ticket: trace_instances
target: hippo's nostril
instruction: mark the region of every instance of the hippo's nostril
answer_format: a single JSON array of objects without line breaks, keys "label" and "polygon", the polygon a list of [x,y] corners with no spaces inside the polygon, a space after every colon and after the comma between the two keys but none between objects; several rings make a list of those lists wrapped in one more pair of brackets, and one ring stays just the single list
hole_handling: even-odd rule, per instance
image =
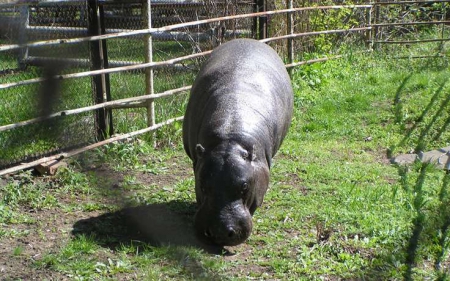
[{"label": "hippo's nostril", "polygon": [[236,234],[236,230],[235,232],[234,228],[230,227],[228,229],[228,236],[229,238],[233,238]]}]

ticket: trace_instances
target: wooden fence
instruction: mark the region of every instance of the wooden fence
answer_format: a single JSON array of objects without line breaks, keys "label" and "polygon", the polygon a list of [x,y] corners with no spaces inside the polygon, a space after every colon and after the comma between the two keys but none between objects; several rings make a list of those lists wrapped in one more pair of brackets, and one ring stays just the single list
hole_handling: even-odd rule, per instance
[{"label": "wooden fence", "polygon": [[[366,4],[350,5],[333,5],[302,7],[295,7],[292,0],[288,1],[286,9],[265,11],[266,3],[260,2],[243,2],[243,6],[250,6],[253,12],[249,13],[238,13],[237,8],[230,14],[225,2],[216,2],[215,8],[219,11],[227,10],[226,15],[205,18],[205,14],[198,13],[198,9],[202,6],[198,1],[191,5],[179,3],[174,4],[176,8],[170,8],[170,3],[158,3],[144,2],[135,4],[128,8],[127,17],[136,21],[132,8],[139,9],[143,18],[142,25],[137,29],[121,29],[119,25],[108,29],[105,24],[103,2],[87,0],[87,14],[71,13],[77,20],[85,16],[89,22],[86,32],[83,36],[76,32],[79,27],[75,26],[71,27],[59,22],[47,30],[55,30],[70,29],[76,37],[31,41],[24,39],[23,26],[13,25],[19,36],[16,43],[4,44],[0,45],[0,53],[11,53],[18,56],[21,63],[45,63],[45,57],[30,60],[29,51],[34,48],[69,46],[73,44],[88,43],[91,56],[83,59],[89,63],[89,70],[60,73],[51,77],[37,77],[15,81],[7,81],[0,84],[0,99],[6,99],[9,90],[31,85],[44,85],[50,80],[65,81],[87,77],[92,79],[92,89],[94,93],[94,104],[77,108],[60,110],[40,116],[6,124],[0,123],[0,141],[2,132],[12,132],[20,128],[68,116],[94,112],[96,131],[95,141],[72,149],[66,149],[26,163],[14,163],[0,171],[0,176],[38,165],[53,160],[57,160],[76,155],[90,149],[152,131],[183,119],[183,116],[176,116],[156,122],[155,104],[158,99],[188,93],[191,85],[184,85],[155,93],[154,71],[180,66],[184,67],[194,60],[207,56],[217,42],[243,36],[257,38],[266,43],[276,43],[274,46],[287,61],[286,67],[290,69],[298,66],[342,57],[338,54],[307,60],[299,60],[299,49],[294,46],[304,38],[313,38],[320,36],[357,34],[358,38],[366,43],[366,50],[371,50],[383,44],[409,44],[425,42],[441,42],[450,40],[446,36],[444,30],[449,23],[447,8],[449,0],[423,1],[377,1]],[[326,13],[330,11],[349,11],[350,15],[359,14],[358,23],[341,28],[298,32],[305,14],[316,12]],[[145,42],[143,52],[144,61],[110,65],[107,42],[120,38],[131,38]],[[112,100],[110,91],[111,75],[118,73],[128,73],[139,70],[145,75],[145,88],[136,96]],[[126,108],[146,108],[147,127],[131,132],[123,132],[119,135],[114,135],[113,110]],[[181,56],[155,61],[153,49],[156,40],[172,40],[181,34],[195,44],[196,51]],[[382,12],[393,7],[407,11],[409,7],[421,7],[432,4],[439,4],[439,18],[434,17],[418,20],[414,18],[400,21],[385,21],[388,17]],[[387,30],[404,27],[432,26],[440,26],[442,30],[441,37],[426,40],[412,39],[402,40],[385,36]],[[20,10],[21,19],[16,21],[29,26],[28,20],[24,19],[31,6],[25,3],[7,6]],[[175,16],[177,9],[191,10],[193,15],[186,20]],[[244,30],[237,24],[240,19],[251,20],[252,25],[247,28],[248,32],[236,32]],[[276,29],[276,34],[270,34],[270,26],[278,23],[284,30]],[[210,38],[209,45],[200,45],[201,38]],[[154,7],[164,7],[170,12],[162,12]],[[39,10],[40,4],[33,3],[35,11]],[[159,18],[160,22],[154,27],[154,18]],[[52,7],[51,3],[42,3],[43,7]],[[168,25],[164,25],[162,19],[167,20]],[[120,1],[113,1],[117,6]],[[112,18],[119,16],[112,14]]]}]

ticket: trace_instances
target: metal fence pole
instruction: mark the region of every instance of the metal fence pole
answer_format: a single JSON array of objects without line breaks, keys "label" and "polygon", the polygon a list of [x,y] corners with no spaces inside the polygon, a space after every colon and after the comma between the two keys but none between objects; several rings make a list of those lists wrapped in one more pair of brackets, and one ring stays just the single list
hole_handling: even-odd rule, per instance
[{"label": "metal fence pole", "polygon": [[[145,68],[145,75],[146,95],[154,95],[154,74],[152,68]],[[143,15],[145,23],[145,28],[152,29],[151,16],[151,0],[144,0],[143,5]],[[147,104],[147,126],[149,127],[154,126],[156,121],[155,114],[155,104],[154,100],[149,100]],[[145,62],[149,63],[153,62],[152,55],[152,37],[150,33],[145,36],[145,51],[146,49],[145,57]],[[156,140],[154,140],[154,144],[156,144]]]},{"label": "metal fence pole", "polygon": [[[19,32],[18,36],[19,42],[19,44],[26,44],[28,40],[27,36],[27,32],[29,25],[29,6],[27,5],[22,5],[24,6],[20,6],[20,20],[18,32]],[[28,56],[28,47],[22,47],[19,52],[18,59],[18,64],[21,69],[25,68],[26,61]]]},{"label": "metal fence pole", "polygon": [[[92,77],[92,85],[94,93],[94,99],[96,104],[102,103],[108,100],[108,96],[110,99],[109,84],[109,78],[109,74],[100,74]],[[90,36],[96,35],[100,35],[102,32],[100,10],[97,0],[88,0],[88,32]],[[91,66],[92,70],[105,69],[105,57],[107,57],[105,46],[106,42],[102,42],[99,40],[95,41],[91,41],[90,44]],[[112,128],[108,128],[111,123],[111,117],[106,109],[103,108],[96,110],[95,118],[97,133],[97,139],[102,140],[108,137],[112,131]]]},{"label": "metal fence pole", "polygon": [[[102,83],[106,99],[103,101],[112,101],[111,93],[110,88],[110,76],[111,75],[107,74],[102,76]],[[113,124],[112,109],[110,108],[105,110],[106,118],[105,122],[108,127],[108,136],[112,136],[114,133]],[[101,40],[102,53],[103,57],[103,68],[109,68],[108,58],[107,45],[107,40]],[[101,34],[106,34],[105,17],[104,8],[104,4],[99,6]]]},{"label": "metal fence pole", "polygon": [[[253,17],[252,20],[252,35],[251,33],[252,38],[257,39],[258,33],[258,17]],[[252,12],[254,13],[258,12],[258,0],[254,0],[253,3],[253,7]]]},{"label": "metal fence pole", "polygon": [[[263,39],[267,38],[268,34],[267,29],[267,16],[266,15],[258,17],[258,39]],[[256,0],[257,4],[257,10],[258,12],[262,12],[266,11],[266,1],[264,0]]]}]

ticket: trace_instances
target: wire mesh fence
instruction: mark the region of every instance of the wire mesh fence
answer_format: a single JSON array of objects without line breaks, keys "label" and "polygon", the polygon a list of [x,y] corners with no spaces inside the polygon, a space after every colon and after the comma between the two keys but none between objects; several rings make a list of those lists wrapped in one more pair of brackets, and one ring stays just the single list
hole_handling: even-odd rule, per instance
[{"label": "wire mesh fence", "polygon": [[[0,132],[0,167],[6,167],[23,161],[27,161],[53,154],[62,150],[80,146],[95,140],[94,123],[90,115],[82,114],[78,116],[63,116],[57,119],[44,121],[11,130]],[[2,18],[10,23],[7,31],[1,39],[2,45],[13,44],[24,44],[28,42],[43,41],[53,39],[63,40],[87,35],[86,24],[83,20],[86,8],[84,3],[57,3],[46,5],[26,5],[8,6],[0,11]],[[4,125],[44,116],[51,112],[92,105],[93,103],[89,79],[59,81],[55,79],[50,79],[43,83],[38,83],[14,87],[6,91],[0,92],[2,102],[0,106],[0,124]],[[0,84],[39,77],[49,78],[56,75],[78,71],[89,70],[89,47],[86,43],[43,46],[39,48],[21,48],[10,51],[1,52],[1,62],[2,74],[0,78]]]},{"label": "wire mesh fence", "polygon": [[[157,1],[150,3],[150,11],[147,1],[93,0],[73,0],[0,5],[0,101],[0,170],[47,155],[52,155],[98,142],[120,139],[117,135],[125,136],[137,131],[149,131],[169,120],[178,120],[183,114],[188,95],[168,95],[155,101],[150,97],[158,93],[186,93],[208,51],[225,41],[242,37],[263,39],[287,59],[291,66],[309,61],[319,61],[328,56],[339,55],[346,45],[359,45],[368,50],[374,45],[393,40],[424,40],[422,29],[431,26],[442,29],[440,39],[448,38],[448,1],[406,1],[407,3],[380,1],[368,4],[364,1],[303,0],[280,2],[215,0],[197,1]],[[156,132],[156,145],[170,145],[178,127]]]},{"label": "wire mesh fence", "polygon": [[[142,69],[63,80],[53,79],[53,83],[49,83],[50,79],[36,83],[32,80],[28,85],[14,86],[2,91],[0,98],[6,101],[1,108],[0,126],[17,123],[26,120],[36,120],[32,124],[0,131],[0,169],[96,142],[115,133],[121,134],[146,128],[149,124],[146,102],[116,107],[107,132],[99,136],[99,124],[106,120],[99,120],[98,113],[106,114],[105,109],[98,109],[71,116],[62,116],[68,111],[93,105],[100,102],[113,101],[155,93],[190,85],[203,58],[198,58],[153,69],[152,92],[148,88],[146,70]],[[26,44],[32,42],[44,42],[39,46],[27,46],[0,53],[9,58],[0,65],[3,71],[0,81],[3,85],[13,83],[17,80],[30,80],[77,73],[92,70],[135,65],[149,62],[147,55],[149,47],[142,34],[104,40],[99,44],[88,40],[66,44],[67,40],[95,35],[119,33],[145,29],[148,25],[146,1],[74,1],[42,2],[5,5],[0,14],[3,22],[13,19],[15,23],[5,28],[8,32],[2,38],[2,45]],[[171,31],[152,34],[152,61],[159,62],[208,50],[231,38],[251,36],[253,19],[236,20],[186,27]],[[224,16],[253,12],[253,2],[195,2],[180,1],[176,2],[155,2],[150,13],[153,28],[210,18],[216,15]],[[156,122],[162,122],[171,117],[183,115],[186,96],[180,96],[160,99],[155,108]],[[47,113],[62,113],[46,121],[38,120],[48,118]],[[164,135],[159,142],[170,142]],[[46,77],[43,72],[48,70],[54,71]],[[45,108],[45,112],[34,112],[39,108]],[[98,92],[105,97],[98,99]],[[55,39],[61,43],[49,43]]]},{"label": "wire mesh fence", "polygon": [[[376,6],[373,13],[374,21],[374,36],[373,40],[375,45],[380,44],[394,44],[394,49],[396,44],[404,44],[434,42],[443,42],[448,40],[448,27],[450,23],[450,7],[448,1],[413,1],[405,2],[401,5],[393,1],[380,1],[379,5]],[[430,30],[439,31],[434,32],[432,36]],[[436,33],[441,35],[438,37],[434,36]]]}]

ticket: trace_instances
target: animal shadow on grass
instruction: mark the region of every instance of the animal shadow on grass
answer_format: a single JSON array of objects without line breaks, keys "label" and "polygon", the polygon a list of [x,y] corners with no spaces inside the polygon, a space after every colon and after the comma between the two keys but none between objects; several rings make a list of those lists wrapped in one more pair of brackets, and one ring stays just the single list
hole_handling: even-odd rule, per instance
[{"label": "animal shadow on grass", "polygon": [[182,246],[199,248],[209,253],[216,254],[220,254],[224,252],[223,248],[218,246],[205,244],[197,238],[191,222],[193,214],[195,210],[195,204],[178,201],[172,201],[167,203],[155,204],[133,207],[127,207],[115,212],[108,213],[76,222],[73,227],[72,234],[75,236],[83,235],[93,237],[99,245],[115,250],[122,245],[128,245],[137,241],[147,243],[153,246]]},{"label": "animal shadow on grass", "polygon": [[[201,280],[218,280],[227,279],[220,275],[205,268],[199,260],[191,255],[187,248],[197,248],[211,254],[230,254],[222,247],[206,244],[197,238],[192,223],[196,208],[196,203],[179,200],[135,206],[137,202],[127,196],[127,190],[122,189],[123,175],[112,170],[107,164],[103,163],[99,166],[92,168],[93,164],[90,157],[80,157],[79,160],[84,172],[93,174],[97,180],[96,187],[104,197],[103,200],[117,206],[121,206],[120,210],[113,212],[108,212],[98,216],[80,220],[74,223],[72,233],[75,237],[80,236],[91,237],[99,246],[111,249],[115,252],[132,245],[147,245],[155,247],[171,246],[169,251],[163,251],[167,259],[183,268],[183,274]],[[153,179],[151,175],[147,182],[159,182],[156,175]]]},{"label": "animal shadow on grass", "polygon": [[[201,249],[208,253],[217,254],[227,253],[222,247],[207,244],[197,238],[192,222],[196,211],[196,203],[186,201],[176,200],[158,203],[140,203],[126,194],[130,193],[124,186],[124,174],[114,171],[108,164],[86,154],[78,157],[78,162],[83,172],[92,175],[95,180],[95,188],[104,198],[100,200],[119,207],[118,211],[105,213],[101,215],[77,221],[73,226],[72,235],[77,236],[83,235],[93,237],[100,246],[116,250],[123,245],[129,245],[136,242],[142,242],[152,246],[160,247],[168,245],[192,247]],[[145,180],[146,183],[165,181],[174,181],[174,179],[159,178],[155,175],[150,174]]]}]

